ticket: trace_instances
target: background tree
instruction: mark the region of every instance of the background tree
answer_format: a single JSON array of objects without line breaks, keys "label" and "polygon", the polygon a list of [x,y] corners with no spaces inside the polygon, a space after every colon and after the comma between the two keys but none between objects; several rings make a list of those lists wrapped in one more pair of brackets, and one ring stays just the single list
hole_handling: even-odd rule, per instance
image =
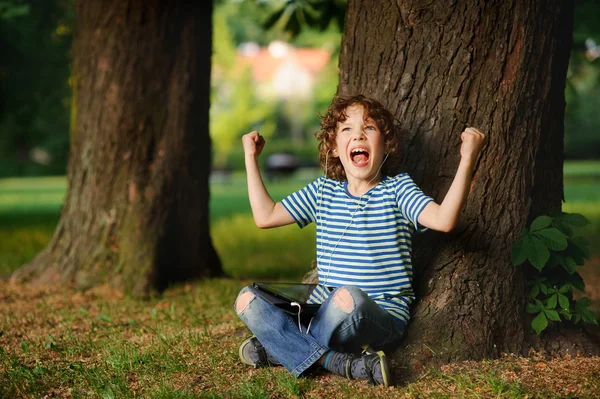
[{"label": "background tree", "polygon": [[600,3],[592,0],[577,0],[574,15],[575,25],[573,35],[573,45],[567,78],[567,88],[566,92],[567,104],[565,119],[565,158],[570,159],[596,159],[600,153],[600,118],[597,110],[600,109]]},{"label": "background tree", "polygon": [[77,7],[77,28],[73,47],[76,115],[68,166],[68,192],[54,237],[44,251],[13,275],[13,280],[31,279],[46,282],[74,283],[83,287],[109,282],[139,294],[162,289],[170,282],[204,276],[222,275],[220,263],[211,243],[208,227],[208,179],[210,167],[209,108],[212,23],[212,2],[204,2],[194,5],[181,1],[146,0],[78,2]]},{"label": "background tree", "polygon": [[12,0],[0,2],[0,87],[0,177],[6,176],[64,174],[69,146],[68,141],[70,99],[69,76],[69,53],[71,45],[72,8],[57,0]]},{"label": "background tree", "polygon": [[408,336],[408,348],[398,353],[398,360],[415,367],[432,358],[441,361],[494,357],[503,352],[522,352],[528,345],[528,319],[525,313],[525,287],[522,273],[510,265],[510,247],[526,223],[538,215],[560,210],[562,197],[563,132],[565,104],[564,89],[571,42],[573,3],[562,1],[528,1],[479,3],[468,0],[457,1],[450,5],[412,0],[392,3],[355,0],[348,3],[340,62],[340,93],[363,93],[379,99],[395,114],[407,136],[401,154],[405,168],[426,192],[441,202],[450,184],[459,160],[460,132],[467,126],[476,126],[489,135],[489,144],[478,162],[468,203],[462,214],[462,223],[452,235],[429,232],[415,245],[418,273],[416,284],[418,298]]}]

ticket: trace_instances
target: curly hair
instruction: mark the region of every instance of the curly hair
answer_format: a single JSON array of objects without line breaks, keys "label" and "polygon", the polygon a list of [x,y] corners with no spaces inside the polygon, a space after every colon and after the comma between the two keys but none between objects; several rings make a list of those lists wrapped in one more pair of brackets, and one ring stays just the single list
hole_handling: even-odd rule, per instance
[{"label": "curly hair", "polygon": [[365,120],[372,119],[384,136],[384,142],[385,152],[388,156],[381,169],[383,175],[392,176],[398,174],[398,153],[400,142],[400,133],[394,116],[382,104],[375,100],[361,95],[353,96],[335,96],[327,110],[324,116],[320,116],[321,120],[320,130],[314,134],[319,142],[319,159],[325,175],[329,178],[341,181],[347,180],[346,174],[339,157],[329,157],[329,152],[335,150],[336,130],[338,123],[343,123],[348,117],[346,110],[352,106],[363,106]]}]

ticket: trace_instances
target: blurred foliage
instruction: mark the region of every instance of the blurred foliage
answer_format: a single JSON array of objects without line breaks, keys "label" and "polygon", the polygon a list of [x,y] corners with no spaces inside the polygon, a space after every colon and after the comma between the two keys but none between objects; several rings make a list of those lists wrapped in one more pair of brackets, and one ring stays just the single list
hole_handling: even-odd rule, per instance
[{"label": "blurred foliage", "polygon": [[0,2],[0,105],[0,176],[64,174],[67,163],[70,96],[69,79],[69,55],[74,12],[70,0],[11,0]]},{"label": "blurred foliage", "polygon": [[[268,140],[264,153],[259,160],[263,163],[270,153],[285,152],[297,155],[304,164],[316,159],[316,143],[312,136],[319,126],[318,111],[327,108],[337,88],[337,61],[341,34],[339,26],[334,23],[315,28],[305,26],[300,34],[293,35],[283,29],[274,27],[266,32],[263,27],[265,16],[273,15],[282,2],[263,2],[244,1],[218,3],[214,11],[213,64],[210,131],[213,145],[214,168],[219,169],[237,169],[245,167],[240,137],[249,131],[257,130]],[[264,47],[275,40],[287,42],[294,46],[301,47],[323,48],[331,54],[330,62],[318,76],[312,98],[306,99],[291,95],[287,98],[270,97],[260,93],[263,83],[253,81],[250,66],[242,66],[237,62],[237,50],[240,45],[251,43]]]},{"label": "blurred foliage", "polygon": [[[567,159],[592,159],[600,157],[600,103],[600,58],[591,57],[586,42],[600,45],[600,2],[593,0],[577,0],[575,10],[575,22],[573,36],[573,47],[568,71],[567,84],[565,95],[567,104],[565,116],[565,155]],[[600,47],[596,51],[600,52]]]},{"label": "blurred foliage", "polygon": [[282,3],[276,11],[272,12],[269,16],[263,23],[264,28],[269,30],[275,27],[282,30],[290,33],[292,37],[297,37],[301,31],[309,29],[317,29],[324,32],[334,20],[340,28],[341,32],[343,29],[347,0],[331,0],[327,1],[317,0],[286,0],[278,3]]},{"label": "blurred foliage", "polygon": [[[240,168],[240,136],[256,128],[269,139],[265,153],[284,151],[298,155],[303,163],[314,162],[316,158],[316,143],[311,136],[319,127],[318,113],[326,109],[337,89],[338,73],[337,67],[346,0],[292,0],[262,1],[254,0],[216,0],[214,12],[213,61],[211,124],[215,165],[219,168]],[[69,146],[69,124],[71,100],[70,77],[70,51],[75,14],[72,0],[0,0],[0,140],[0,176],[65,174]],[[600,153],[600,73],[600,59],[591,59],[585,43],[588,38],[600,44],[600,3],[594,0],[576,0],[574,40],[566,90],[565,147],[566,157],[572,159],[597,158]],[[323,48],[331,53],[330,62],[316,79],[312,100],[270,99],[260,95],[248,69],[240,68],[236,62],[238,46],[251,41],[263,47],[275,40],[284,41],[298,47]]]},{"label": "blurred foliage", "polygon": [[227,159],[242,133],[259,128],[264,137],[269,138],[274,133],[274,125],[272,121],[272,108],[271,104],[258,100],[253,85],[250,68],[242,67],[236,64],[237,47],[233,41],[233,36],[226,19],[237,11],[232,2],[215,7],[213,18],[214,29],[213,42],[213,63],[211,103],[210,133],[212,138],[213,162],[216,169],[224,169],[228,167]]}]

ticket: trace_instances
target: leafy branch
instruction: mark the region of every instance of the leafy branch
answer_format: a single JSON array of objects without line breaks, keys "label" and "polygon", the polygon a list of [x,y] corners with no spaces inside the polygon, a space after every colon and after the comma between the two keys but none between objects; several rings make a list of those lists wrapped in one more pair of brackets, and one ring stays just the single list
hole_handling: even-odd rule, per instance
[{"label": "leafy branch", "polygon": [[585,297],[575,300],[573,294],[573,288],[583,292],[586,288],[583,280],[577,270],[577,266],[583,266],[586,260],[590,258],[589,243],[583,236],[575,236],[574,229],[590,223],[583,215],[562,213],[556,216],[540,216],[534,220],[529,228],[524,228],[519,238],[513,245],[511,249],[511,261],[515,266],[525,264],[528,281],[530,300],[525,311],[535,316],[530,324],[538,335],[547,327],[550,321],[559,322],[572,319],[574,323],[584,322],[598,325],[595,315],[588,309],[592,301]]}]

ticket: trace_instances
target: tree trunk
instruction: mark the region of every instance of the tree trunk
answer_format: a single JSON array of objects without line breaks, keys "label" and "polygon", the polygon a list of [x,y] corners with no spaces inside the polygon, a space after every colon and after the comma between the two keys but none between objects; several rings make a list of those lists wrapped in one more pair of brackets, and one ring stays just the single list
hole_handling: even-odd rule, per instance
[{"label": "tree trunk", "polygon": [[490,142],[477,163],[470,194],[459,225],[451,235],[428,231],[415,243],[416,277],[415,284],[418,300],[408,332],[406,349],[400,350],[396,358],[413,370],[426,362],[494,357],[503,352],[521,352],[527,345],[529,319],[525,312],[525,284],[521,269],[511,266],[509,253],[522,228],[536,216],[560,210],[563,193],[563,141],[564,89],[571,43],[573,2],[561,0],[496,1],[484,2],[461,0],[450,3],[417,0],[389,1],[349,0],[341,52],[339,92],[347,94],[361,93],[377,98],[394,113],[407,136],[401,152],[404,168],[425,192],[441,202],[450,185],[459,162],[460,134],[465,127],[474,126],[487,133]]},{"label": "tree trunk", "polygon": [[208,205],[209,198],[210,142],[208,130],[212,32],[212,2],[200,2],[196,5],[183,1],[150,0],[104,1],[96,0],[77,3],[77,30],[73,48],[76,91],[76,119],[68,168],[68,191],[56,231],[49,245],[29,264],[14,273],[13,280],[31,280],[49,283],[73,283],[83,288],[108,282],[141,295],[164,288],[171,282],[224,274],[210,239]]}]

